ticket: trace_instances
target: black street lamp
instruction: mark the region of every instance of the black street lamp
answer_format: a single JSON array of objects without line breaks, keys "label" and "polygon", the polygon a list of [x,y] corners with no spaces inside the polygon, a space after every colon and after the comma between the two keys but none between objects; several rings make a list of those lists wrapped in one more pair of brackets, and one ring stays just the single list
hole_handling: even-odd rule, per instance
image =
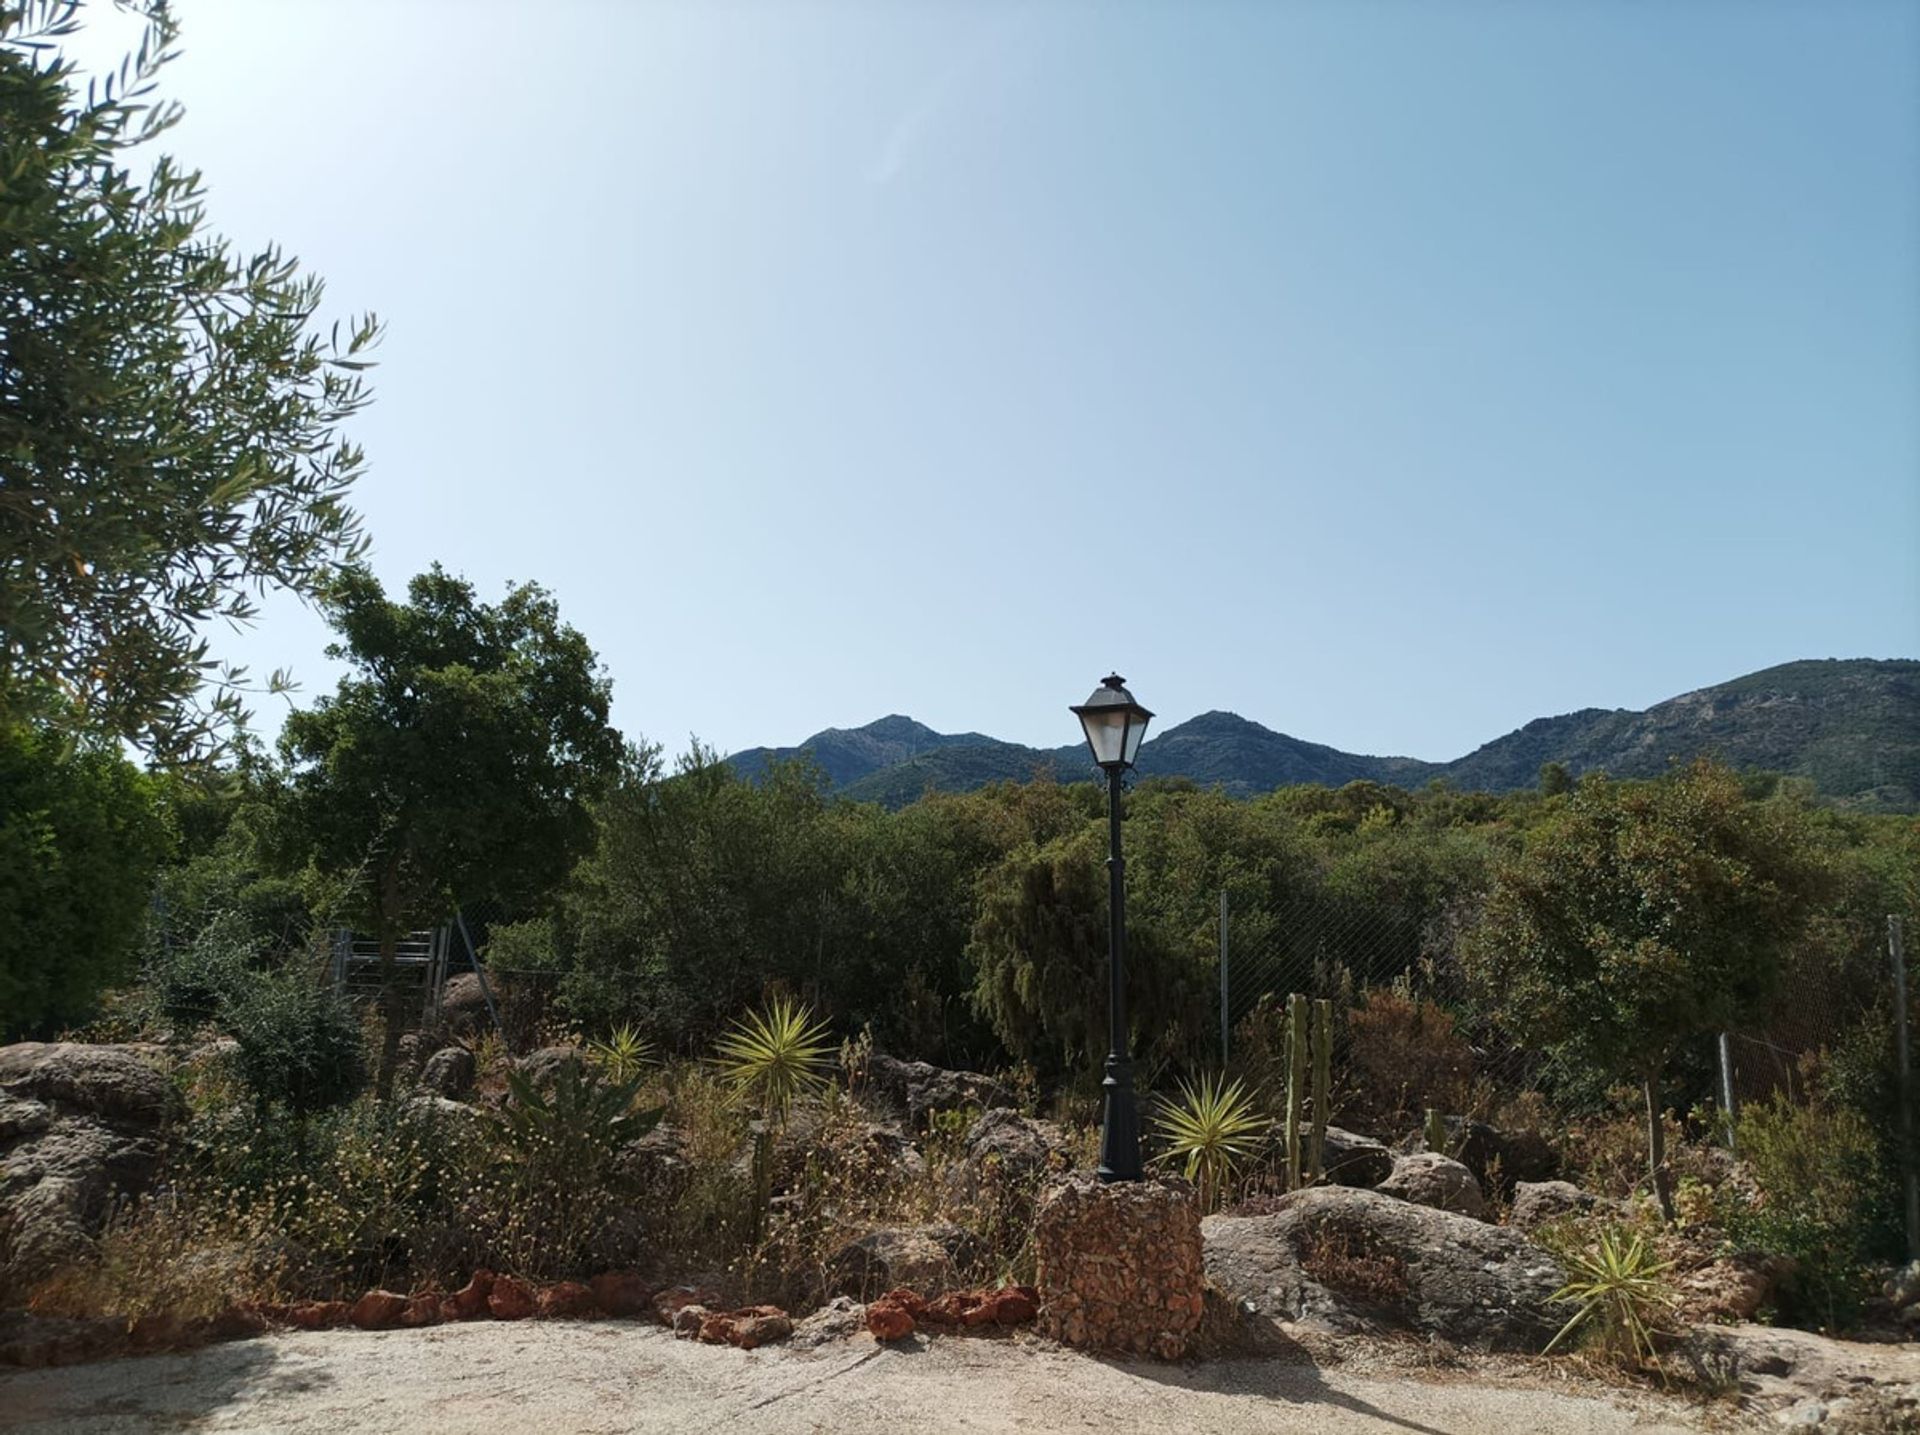
[{"label": "black street lamp", "polygon": [[1125,1008],[1124,952],[1125,948],[1124,873],[1121,828],[1122,774],[1135,763],[1151,713],[1135,701],[1118,674],[1110,674],[1084,704],[1070,708],[1080,720],[1095,763],[1106,773],[1108,782],[1110,913],[1109,961],[1110,997],[1110,1049],[1105,1063],[1102,1143],[1098,1177],[1103,1182],[1137,1181],[1142,1177],[1139,1129],[1132,1078],[1129,1032]]}]

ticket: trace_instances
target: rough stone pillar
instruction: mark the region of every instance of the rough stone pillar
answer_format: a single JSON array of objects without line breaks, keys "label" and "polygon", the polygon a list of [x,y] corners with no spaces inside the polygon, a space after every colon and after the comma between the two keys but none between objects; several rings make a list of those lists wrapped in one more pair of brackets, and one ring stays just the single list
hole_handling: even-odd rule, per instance
[{"label": "rough stone pillar", "polygon": [[1041,1333],[1072,1346],[1090,1350],[1181,1358],[1201,1321],[1204,1304],[1204,1273],[1198,1203],[1190,1183],[1173,1177],[1153,1177],[1135,1182],[1100,1184],[1092,1174],[1075,1173],[1050,1186],[1038,1200],[1035,1231]]}]

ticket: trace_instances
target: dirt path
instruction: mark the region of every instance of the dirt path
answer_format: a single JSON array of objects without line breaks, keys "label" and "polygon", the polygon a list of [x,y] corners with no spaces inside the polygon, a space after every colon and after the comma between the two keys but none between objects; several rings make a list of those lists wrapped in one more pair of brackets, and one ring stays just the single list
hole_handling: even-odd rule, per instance
[{"label": "dirt path", "polygon": [[1034,1340],[944,1339],[885,1349],[863,1336],[813,1352],[771,1348],[751,1353],[678,1341],[658,1328],[557,1322],[472,1324],[419,1331],[295,1333],[217,1346],[199,1352],[0,1376],[0,1429],[91,1434],[153,1430],[507,1432],[828,1432],[851,1435],[1098,1430],[1104,1435],[1265,1432],[1549,1435],[1698,1431],[1685,1407],[1542,1388],[1364,1374],[1352,1365],[1321,1367],[1309,1361],[1229,1361],[1181,1367],[1092,1360]]}]

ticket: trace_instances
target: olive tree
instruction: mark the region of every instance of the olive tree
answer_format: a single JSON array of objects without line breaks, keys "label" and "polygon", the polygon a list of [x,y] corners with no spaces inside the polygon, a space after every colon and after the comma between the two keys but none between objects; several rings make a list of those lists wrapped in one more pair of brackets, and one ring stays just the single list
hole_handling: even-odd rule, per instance
[{"label": "olive tree", "polygon": [[146,20],[144,42],[116,73],[86,85],[59,47],[78,27],[74,0],[0,2],[0,726],[30,719],[134,742],[165,761],[206,751],[239,713],[240,671],[216,667],[199,632],[211,619],[246,621],[266,588],[311,592],[361,547],[360,521],[344,500],[363,463],[340,426],[368,400],[361,371],[378,327],[370,317],[328,330],[316,321],[323,285],[275,247],[244,255],[207,229],[201,176],[161,154],[139,173],[136,153],[160,140],[182,113],[154,93],[177,34],[164,0],[128,4]]},{"label": "olive tree", "polygon": [[1754,1016],[1775,986],[1784,953],[1802,925],[1823,878],[1794,808],[1745,800],[1739,778],[1726,768],[1703,761],[1660,781],[1626,784],[1591,775],[1565,800],[1567,805],[1530,834],[1522,852],[1499,870],[1483,913],[1466,946],[1466,959],[1510,1027],[1607,1073],[1631,1077],[1641,1085],[1646,1101],[1650,1174],[1664,1216],[1673,1219],[1658,1091],[1662,1073],[1678,1048]]},{"label": "olive tree", "polygon": [[608,720],[610,687],[583,635],[561,622],[554,599],[535,584],[517,586],[496,606],[477,601],[471,586],[436,566],[410,583],[407,603],[393,602],[365,569],[349,570],[326,599],[341,640],[328,653],[352,666],[333,694],[288,717],[279,745],[289,768],[274,831],[279,851],[346,885],[348,911],[379,939],[387,1024],[376,1081],[383,1097],[391,1088],[405,1013],[394,960],[398,940],[409,930],[444,919],[458,903],[487,897],[520,906],[537,901],[558,883],[592,839],[590,804],[619,770],[623,747]]}]

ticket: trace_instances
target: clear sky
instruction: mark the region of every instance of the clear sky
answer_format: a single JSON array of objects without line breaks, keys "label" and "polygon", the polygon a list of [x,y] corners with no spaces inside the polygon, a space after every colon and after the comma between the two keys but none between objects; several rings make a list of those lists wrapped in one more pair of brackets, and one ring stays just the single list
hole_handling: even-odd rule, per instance
[{"label": "clear sky", "polygon": [[[246,245],[275,238],[329,280],[329,302],[386,320],[375,406],[355,425],[372,463],[358,496],[390,586],[439,559],[497,598],[510,578],[541,580],[605,659],[622,728],[680,749],[691,732],[727,751],[894,713],[1046,746],[1075,740],[1066,709],[1116,665],[1165,725],[1216,706],[1348,750],[1450,759],[1530,718],[1586,706],[1637,706],[1794,657],[1920,655],[1920,5],[1852,0],[1718,3],[808,4],[179,0],[184,55],[165,83],[190,111],[168,148],[207,173],[213,224]],[[285,600],[225,652],[327,687],[323,625]]]}]

